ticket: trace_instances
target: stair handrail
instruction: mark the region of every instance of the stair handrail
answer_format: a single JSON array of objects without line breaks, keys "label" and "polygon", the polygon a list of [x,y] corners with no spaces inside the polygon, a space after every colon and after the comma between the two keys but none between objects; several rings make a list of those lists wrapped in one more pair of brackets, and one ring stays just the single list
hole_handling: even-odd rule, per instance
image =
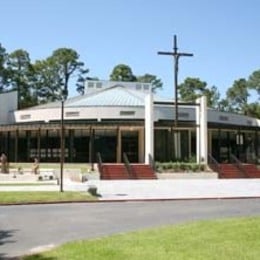
[{"label": "stair handrail", "polygon": [[100,152],[97,153],[97,157],[98,169],[101,176],[102,176],[103,171],[102,170],[102,163],[103,165],[101,154]]},{"label": "stair handrail", "polygon": [[209,164],[212,164],[214,168],[214,170],[216,170],[219,176],[221,175],[222,171],[221,167],[217,160],[216,160],[209,152],[208,157]]},{"label": "stair handrail", "polygon": [[133,170],[130,164],[127,154],[124,152],[123,154],[123,158],[124,164],[126,168],[128,175],[128,176],[130,179],[134,179],[134,175]]},{"label": "stair handrail", "polygon": [[230,156],[232,164],[238,169],[242,177],[246,178],[248,177],[246,172],[241,161],[233,154],[231,152]]},{"label": "stair handrail", "polygon": [[156,166],[153,156],[150,154],[148,155],[149,159],[149,164],[151,168],[152,168],[155,173],[156,171]]}]

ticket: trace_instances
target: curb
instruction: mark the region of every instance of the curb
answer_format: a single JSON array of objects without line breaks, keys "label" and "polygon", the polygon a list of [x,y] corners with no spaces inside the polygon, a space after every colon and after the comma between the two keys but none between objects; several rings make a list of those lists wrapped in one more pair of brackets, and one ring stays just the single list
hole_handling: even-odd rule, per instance
[{"label": "curb", "polygon": [[16,203],[12,203],[0,204],[0,208],[2,206],[13,206],[34,205],[38,205],[59,204],[63,204],[90,203],[110,203],[117,202],[115,203],[122,202],[146,202],[167,201],[184,201],[205,200],[225,200],[246,199],[260,199],[260,196],[247,196],[245,197],[210,197],[202,198],[204,197],[198,198],[161,198],[155,199],[157,198],[151,199],[117,199],[97,200],[87,200],[81,201],[83,200],[75,201],[62,201],[42,202],[34,202]]}]

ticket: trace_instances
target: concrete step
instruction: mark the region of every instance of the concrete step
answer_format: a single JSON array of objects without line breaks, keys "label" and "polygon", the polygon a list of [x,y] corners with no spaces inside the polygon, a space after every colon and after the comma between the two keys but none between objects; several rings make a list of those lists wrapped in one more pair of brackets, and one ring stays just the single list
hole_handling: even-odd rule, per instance
[{"label": "concrete step", "polygon": [[151,165],[141,164],[131,164],[132,170],[133,170],[134,178],[139,179],[157,179],[157,178],[153,170],[150,166]]},{"label": "concrete step", "polygon": [[38,181],[38,175],[28,174],[20,174],[12,173],[2,174],[1,172],[0,177],[0,182],[34,182]]}]

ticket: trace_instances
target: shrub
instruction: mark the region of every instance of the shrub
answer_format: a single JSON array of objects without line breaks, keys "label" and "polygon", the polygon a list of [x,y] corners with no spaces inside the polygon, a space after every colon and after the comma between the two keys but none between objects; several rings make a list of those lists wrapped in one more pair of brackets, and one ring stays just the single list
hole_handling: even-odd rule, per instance
[{"label": "shrub", "polygon": [[169,171],[176,172],[195,172],[204,171],[205,169],[205,165],[201,165],[194,163],[177,162],[173,162],[172,161],[168,162],[156,162],[156,170],[159,172]]}]

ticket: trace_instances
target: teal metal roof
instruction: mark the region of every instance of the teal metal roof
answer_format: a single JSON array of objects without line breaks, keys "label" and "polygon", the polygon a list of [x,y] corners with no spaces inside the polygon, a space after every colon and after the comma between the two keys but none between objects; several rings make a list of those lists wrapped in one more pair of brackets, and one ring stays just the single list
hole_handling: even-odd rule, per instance
[{"label": "teal metal roof", "polygon": [[144,93],[140,91],[133,91],[121,86],[116,86],[114,87],[105,89],[100,91],[85,95],[74,100],[68,100],[67,104],[65,105],[68,107],[73,107],[94,106],[143,106],[144,104],[144,99],[145,93]]},{"label": "teal metal roof", "polygon": [[[65,101],[65,107],[87,107],[92,106],[90,107],[99,106],[128,106],[139,107],[145,105],[145,97],[148,93],[146,92],[127,88],[121,85],[117,85],[115,86],[103,89],[80,96],[70,98]],[[58,101],[34,107],[28,109],[43,109],[60,107],[62,102]],[[154,95],[154,100],[157,101],[168,101],[159,97]]]}]

